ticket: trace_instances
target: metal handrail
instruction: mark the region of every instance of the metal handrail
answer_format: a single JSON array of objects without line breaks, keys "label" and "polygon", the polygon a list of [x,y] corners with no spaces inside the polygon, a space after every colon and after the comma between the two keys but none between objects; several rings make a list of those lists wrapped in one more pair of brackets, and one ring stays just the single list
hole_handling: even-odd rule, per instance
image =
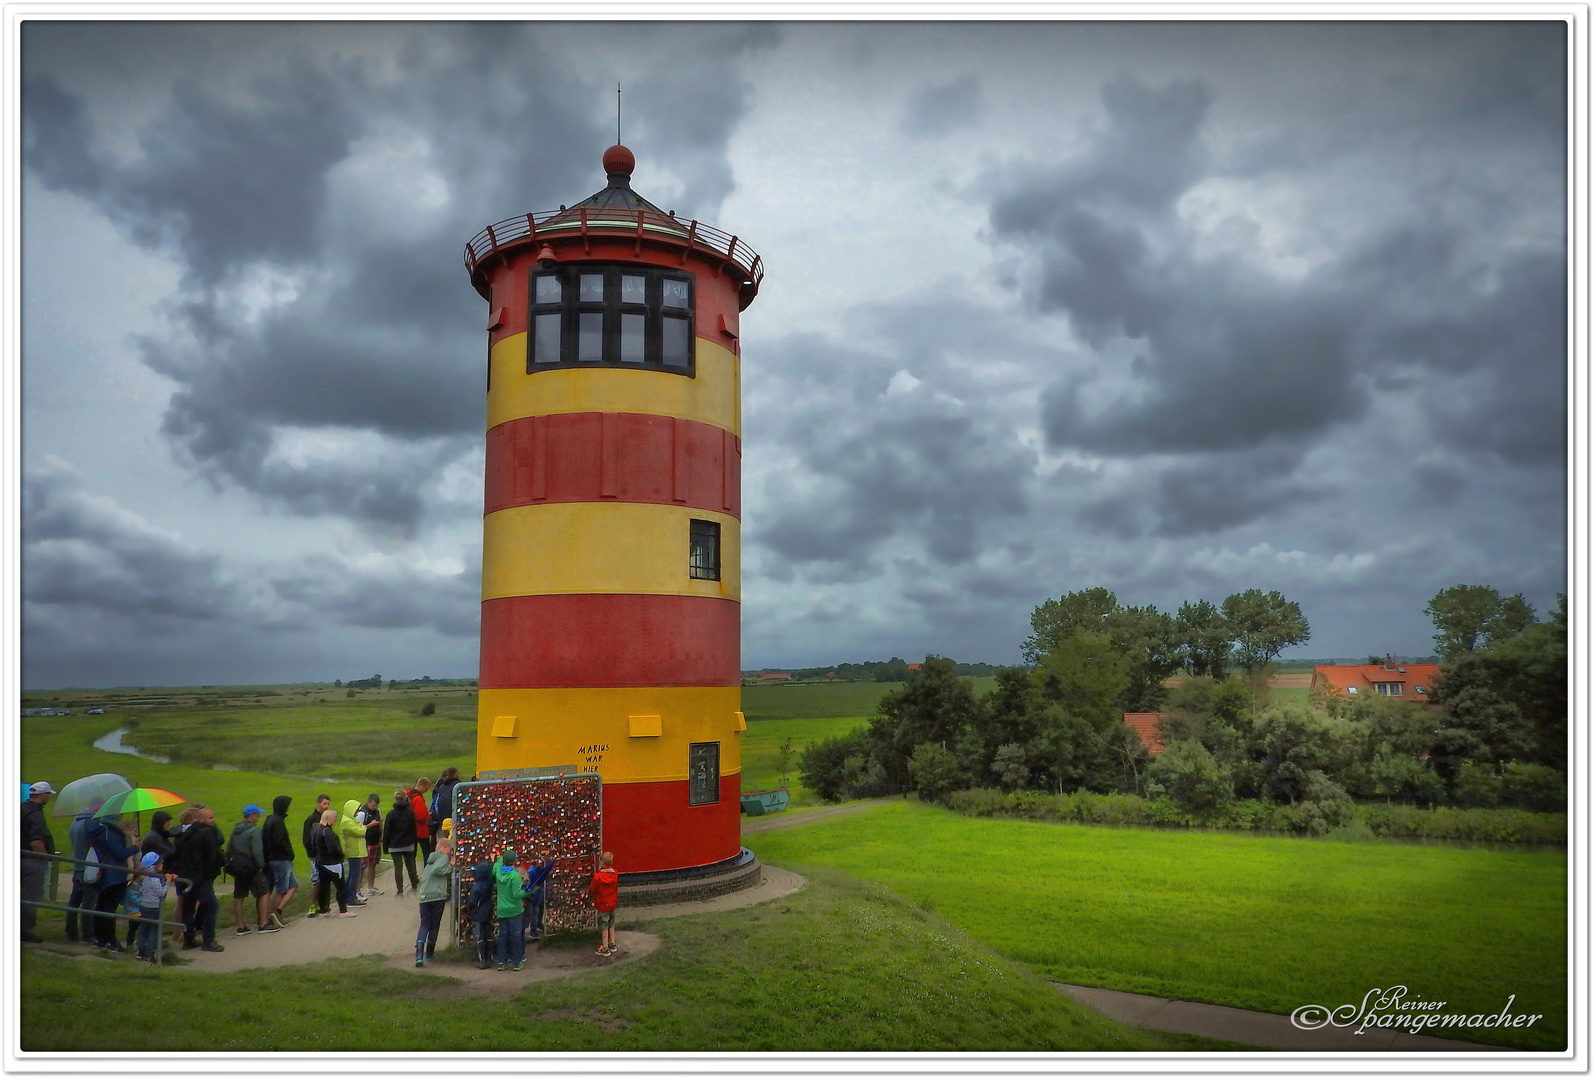
[{"label": "metal handrail", "polygon": [[[23,856],[58,863],[67,863],[77,866],[113,867],[116,872],[140,876],[166,876],[161,872],[129,867],[117,867],[113,864],[23,849]],[[37,901],[22,899],[23,906],[35,909],[75,912],[87,917],[100,917],[108,914],[95,908],[85,908],[46,901]],[[168,920],[163,916],[156,919],[158,942],[156,950],[156,962],[158,966],[162,963],[164,934],[167,927],[178,927],[186,925],[175,918]],[[194,885],[191,879],[176,876],[175,880],[187,890]],[[131,920],[134,916],[112,914],[110,918],[123,918]],[[52,887],[59,888],[52,876]]]},{"label": "metal handrail", "polygon": [[685,223],[676,217],[644,209],[588,208],[580,216],[569,209],[532,212],[495,222],[481,230],[465,246],[464,265],[473,276],[482,260],[506,247],[548,236],[603,234],[623,234],[642,239],[654,239],[680,245],[735,265],[757,288],[764,275],[763,259],[738,237],[693,219]]}]

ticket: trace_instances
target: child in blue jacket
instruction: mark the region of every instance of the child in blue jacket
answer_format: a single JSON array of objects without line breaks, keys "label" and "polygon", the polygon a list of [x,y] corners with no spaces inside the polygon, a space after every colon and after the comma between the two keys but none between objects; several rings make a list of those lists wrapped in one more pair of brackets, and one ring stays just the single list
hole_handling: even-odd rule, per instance
[{"label": "child in blue jacket", "polygon": [[464,904],[468,917],[473,924],[473,936],[476,943],[478,969],[486,969],[491,965],[493,956],[493,930],[495,883],[492,866],[485,860],[473,865],[470,870],[472,884]]}]

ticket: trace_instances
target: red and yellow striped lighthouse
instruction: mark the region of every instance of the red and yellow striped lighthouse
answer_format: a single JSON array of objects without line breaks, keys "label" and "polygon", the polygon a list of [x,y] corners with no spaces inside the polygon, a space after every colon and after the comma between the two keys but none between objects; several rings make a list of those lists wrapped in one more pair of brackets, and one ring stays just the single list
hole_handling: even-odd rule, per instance
[{"label": "red and yellow striped lighthouse", "polygon": [[495,223],[467,244],[466,261],[472,284],[489,303],[483,585],[477,763],[484,778],[573,766],[602,776],[605,843],[628,873],[711,867],[740,853],[740,497],[739,314],[758,294],[761,262],[737,237],[660,210],[631,190],[634,155],[618,144],[603,154],[608,186],[579,204]]}]

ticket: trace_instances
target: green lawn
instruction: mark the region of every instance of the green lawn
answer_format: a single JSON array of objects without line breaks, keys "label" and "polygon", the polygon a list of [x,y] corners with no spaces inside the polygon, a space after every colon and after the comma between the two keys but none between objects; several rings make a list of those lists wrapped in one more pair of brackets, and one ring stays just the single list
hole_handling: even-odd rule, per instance
[{"label": "green lawn", "polygon": [[[126,960],[75,959],[29,949],[22,959],[21,1046],[28,1051],[439,1051],[583,1051],[608,1054],[644,1051],[1123,1051],[1220,1049],[1222,1044],[1129,1029],[1080,1006],[1027,970],[956,931],[944,921],[880,887],[823,870],[800,893],[750,908],[645,924],[664,940],[655,952],[639,960],[531,984],[512,1000],[461,999],[451,991],[445,962],[422,973],[386,967],[374,956],[224,975],[154,969]],[[107,1018],[139,1014],[150,1001],[196,1002],[204,1022],[108,1023]],[[545,947],[587,950],[593,942],[574,936]]]},{"label": "green lawn", "polygon": [[797,870],[823,866],[876,882],[944,916],[968,934],[1050,979],[1283,1013],[1302,1005],[1357,1003],[1372,988],[1403,984],[1424,999],[1448,1001],[1456,1011],[1497,1012],[1516,993],[1515,1008],[1546,1015],[1532,1028],[1491,1034],[1536,1050],[1562,1049],[1566,1038],[1565,855],[1551,852],[1514,852],[1391,843],[1343,843],[1227,834],[1108,828],[969,818],[920,803],[891,801],[870,812],[748,838],[761,859]]}]

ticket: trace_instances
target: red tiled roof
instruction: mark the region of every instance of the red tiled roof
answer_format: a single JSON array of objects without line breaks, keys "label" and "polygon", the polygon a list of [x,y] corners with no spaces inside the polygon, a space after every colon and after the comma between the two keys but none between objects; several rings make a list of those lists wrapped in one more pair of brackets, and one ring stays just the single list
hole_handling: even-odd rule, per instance
[{"label": "red tiled roof", "polygon": [[909,670],[914,671],[922,670],[923,665],[920,663],[907,663],[905,667]]},{"label": "red tiled roof", "polygon": [[1168,714],[1154,712],[1150,713],[1123,713],[1123,722],[1134,730],[1145,748],[1153,755],[1164,753],[1165,747],[1160,735],[1159,724],[1162,717]]},{"label": "red tiled roof", "polygon": [[[1356,688],[1356,694],[1375,694],[1374,685],[1380,683],[1394,683],[1402,685],[1400,694],[1383,695],[1407,700],[1428,701],[1441,669],[1437,664],[1405,664],[1388,667],[1380,664],[1359,665],[1321,665],[1314,668],[1313,688],[1348,697],[1350,688]],[[1417,687],[1423,687],[1425,692],[1419,692]]]}]

